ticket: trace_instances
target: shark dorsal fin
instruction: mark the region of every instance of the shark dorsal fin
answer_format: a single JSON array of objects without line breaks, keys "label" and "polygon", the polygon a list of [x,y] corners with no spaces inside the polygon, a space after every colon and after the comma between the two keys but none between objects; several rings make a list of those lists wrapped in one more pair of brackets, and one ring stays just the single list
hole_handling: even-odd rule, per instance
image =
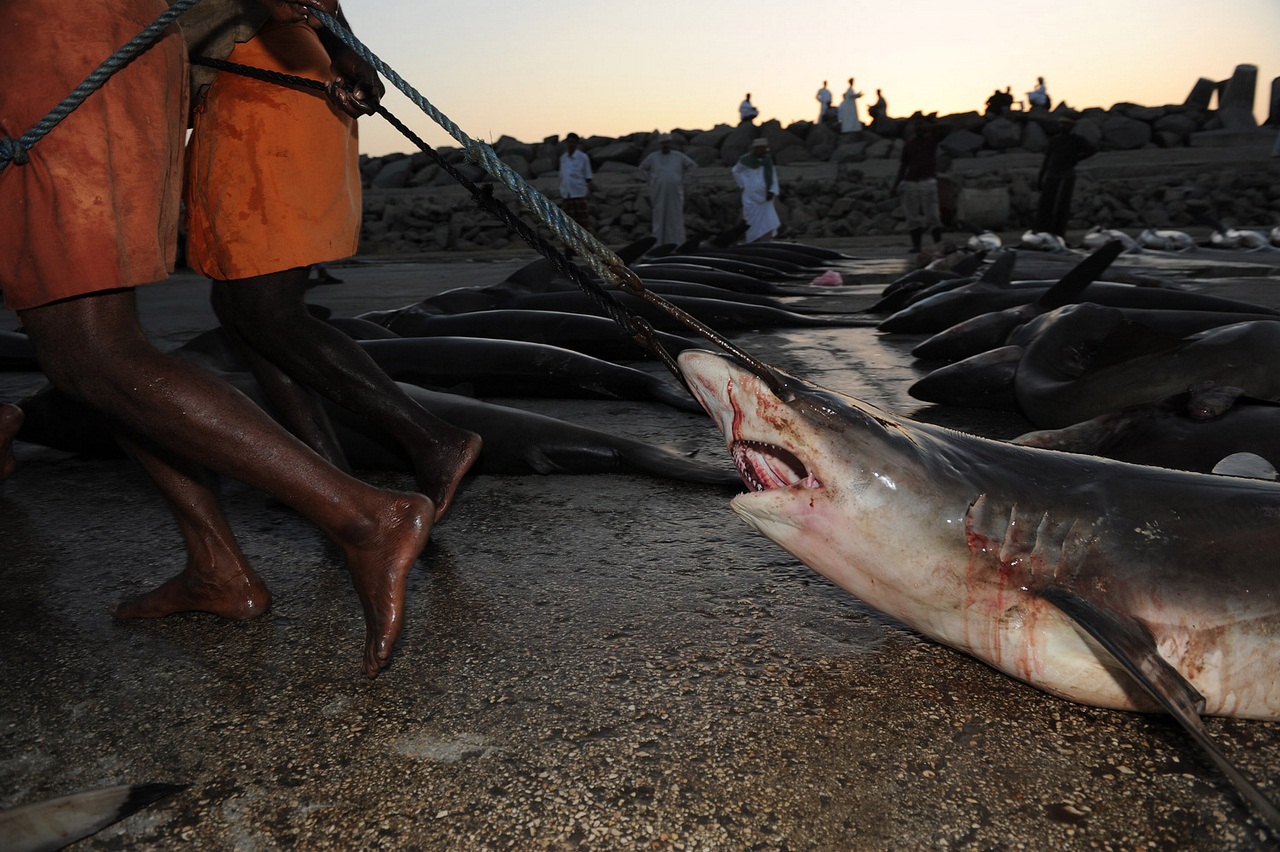
[{"label": "shark dorsal fin", "polygon": [[984,270],[979,279],[980,283],[1003,287],[1009,286],[1011,282],[1013,269],[1016,259],[1016,254],[1011,251],[1002,251],[997,253],[991,264]]},{"label": "shark dorsal fin", "polygon": [[1036,301],[1045,311],[1078,301],[1084,290],[1091,284],[1098,280],[1111,264],[1124,251],[1124,243],[1119,240],[1110,240],[1089,255],[1064,275],[1060,280],[1041,295]]}]

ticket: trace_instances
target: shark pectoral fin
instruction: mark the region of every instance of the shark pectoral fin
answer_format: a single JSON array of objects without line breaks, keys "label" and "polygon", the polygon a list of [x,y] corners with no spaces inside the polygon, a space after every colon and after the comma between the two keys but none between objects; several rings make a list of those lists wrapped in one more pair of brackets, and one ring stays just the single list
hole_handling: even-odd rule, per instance
[{"label": "shark pectoral fin", "polygon": [[1265,797],[1250,780],[1231,763],[1209,736],[1199,716],[1205,701],[1194,687],[1158,653],[1154,640],[1144,626],[1113,611],[1097,605],[1061,587],[1050,586],[1041,593],[1042,597],[1063,612],[1107,650],[1143,688],[1181,724],[1235,787],[1242,797],[1268,825],[1273,833],[1280,835],[1280,810]]}]

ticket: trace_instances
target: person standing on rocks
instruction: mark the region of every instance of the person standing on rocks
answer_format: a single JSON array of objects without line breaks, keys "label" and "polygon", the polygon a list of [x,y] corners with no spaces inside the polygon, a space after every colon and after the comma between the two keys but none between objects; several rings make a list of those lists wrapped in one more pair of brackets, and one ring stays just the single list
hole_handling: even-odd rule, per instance
[{"label": "person standing on rocks", "polygon": [[857,113],[857,99],[862,97],[862,93],[854,90],[854,78],[849,78],[848,86],[843,95],[842,101],[838,109],[842,133],[860,132],[863,128]]},{"label": "person standing on rocks", "polygon": [[902,185],[902,203],[911,240],[910,253],[922,252],[922,237],[925,229],[929,229],[935,246],[941,242],[942,234],[937,177],[937,152],[942,133],[934,116],[921,116],[917,114],[908,123],[905,142],[900,158],[900,165],[893,185],[895,190]]},{"label": "person standing on rocks", "polygon": [[1011,110],[1014,100],[1010,90],[1012,87],[1008,87],[1002,92],[997,89],[993,93],[987,100],[985,114],[990,117],[1001,117],[1007,115]]},{"label": "person standing on rocks", "polygon": [[775,236],[781,224],[773,202],[780,191],[776,171],[766,138],[758,138],[753,141],[751,151],[743,155],[732,168],[732,175],[741,189],[741,201],[747,229],[745,236],[746,242],[767,241]]},{"label": "person standing on rocks", "polygon": [[820,105],[817,123],[821,124],[825,122],[832,105],[833,99],[832,93],[827,87],[827,81],[824,80],[821,87],[816,94],[816,99]]},{"label": "person standing on rocks", "polygon": [[877,99],[869,108],[868,112],[871,119],[871,129],[875,131],[883,128],[883,124],[887,119],[887,102],[882,93],[882,89],[876,89]]},{"label": "person standing on rocks", "polygon": [[560,177],[559,188],[562,207],[568,216],[588,231],[593,229],[592,213],[588,199],[588,195],[593,179],[593,175],[590,158],[580,147],[580,136],[572,132],[566,135],[565,150],[560,157],[559,166]]},{"label": "person standing on rocks", "polygon": [[1027,94],[1029,109],[1041,110],[1039,109],[1048,110],[1050,105],[1050,99],[1047,93],[1046,85],[1043,77],[1037,77],[1037,86]]},{"label": "person standing on rocks", "polygon": [[1064,115],[1059,120],[1059,132],[1050,138],[1037,178],[1036,187],[1040,192],[1034,230],[1051,233],[1065,238],[1070,213],[1075,180],[1075,167],[1081,161],[1097,153],[1097,147],[1086,138],[1074,132],[1076,121],[1073,117]]},{"label": "person standing on rocks", "polygon": [[758,117],[758,111],[751,101],[751,93],[746,93],[745,97],[739,107],[740,124],[753,124],[756,117]]},{"label": "person standing on rocks", "polygon": [[684,243],[686,236],[683,213],[684,199],[684,186],[688,173],[697,168],[696,162],[682,152],[672,150],[672,135],[663,133],[659,137],[659,150],[651,152],[640,162],[639,169],[648,178],[650,200],[653,220],[652,231],[659,245]]},{"label": "person standing on rocks", "polygon": [[[151,49],[116,74],[20,159],[14,158],[0,176],[0,285],[7,306],[18,313],[47,378],[58,388],[105,413],[120,446],[144,468],[172,511],[188,550],[183,571],[153,591],[116,607],[121,617],[154,617],[199,610],[238,620],[265,614],[272,597],[241,551],[209,481],[211,470],[261,489],[308,518],[332,539],[344,558],[366,618],[363,670],[371,677],[386,665],[403,625],[407,576],[427,542],[440,507],[424,494],[392,492],[358,481],[289,434],[252,402],[215,375],[155,349],[139,324],[134,287],[163,279],[174,266],[183,146],[187,123],[187,48],[177,27],[171,27]],[[165,0],[121,0],[108,4],[68,4],[60,0],[27,0],[0,6],[0,135],[18,139],[101,61],[166,10]],[[337,0],[246,0],[228,13],[257,11],[259,22],[298,43],[319,46],[307,8],[337,13]],[[335,60],[321,71],[336,113],[370,112],[381,93],[358,65]],[[19,417],[5,407],[0,412],[0,477],[12,471],[9,443]],[[441,454],[437,482],[457,481],[467,469]],[[295,234],[295,217],[284,222],[265,218],[260,229]],[[254,165],[268,171],[279,157],[255,148]],[[290,345],[292,328],[277,329],[282,345]],[[93,206],[77,203],[84,197],[100,199]]]}]

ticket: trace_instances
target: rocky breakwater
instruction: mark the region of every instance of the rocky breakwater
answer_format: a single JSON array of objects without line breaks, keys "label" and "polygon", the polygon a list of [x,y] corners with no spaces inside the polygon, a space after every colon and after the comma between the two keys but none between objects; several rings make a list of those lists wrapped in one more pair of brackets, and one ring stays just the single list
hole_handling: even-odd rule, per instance
[{"label": "rocky breakwater", "polygon": [[[940,145],[944,204],[953,215],[994,230],[1018,230],[1029,226],[1036,201],[1035,178],[1048,140],[1058,131],[1061,114],[1076,116],[1075,132],[1087,135],[1101,152],[1080,166],[1072,228],[1188,227],[1212,218],[1238,227],[1269,226],[1280,220],[1280,161],[1269,157],[1276,128],[1251,126],[1236,112],[1207,106],[1214,90],[1198,84],[1186,103],[1154,107],[1124,103],[1105,109],[1056,108],[991,116],[973,112],[939,117],[948,132]],[[691,235],[709,236],[733,227],[740,219],[739,194],[728,170],[756,136],[768,138],[783,186],[778,205],[785,238],[803,240],[905,233],[898,195],[891,189],[909,117],[886,119],[854,134],[804,120],[784,127],[779,122],[672,131],[676,146],[699,164],[686,190],[686,223]],[[478,208],[463,189],[424,153],[361,158],[366,190],[362,252],[382,254],[500,249],[515,239],[500,222]],[[615,138],[596,136],[583,141],[597,175],[592,196],[597,235],[608,244],[620,245],[648,234],[651,212],[639,161],[658,146],[656,131]],[[528,144],[504,135],[492,145],[503,161],[550,198],[557,198],[559,137]],[[457,148],[444,148],[439,154],[478,184],[493,182]],[[495,186],[497,197],[511,199],[505,187]]]}]

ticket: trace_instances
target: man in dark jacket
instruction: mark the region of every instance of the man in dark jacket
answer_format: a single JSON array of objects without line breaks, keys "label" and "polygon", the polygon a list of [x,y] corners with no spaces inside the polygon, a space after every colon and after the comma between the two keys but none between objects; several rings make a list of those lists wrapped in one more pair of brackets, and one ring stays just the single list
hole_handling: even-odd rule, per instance
[{"label": "man in dark jacket", "polygon": [[1065,238],[1075,180],[1075,167],[1077,163],[1097,153],[1097,147],[1081,135],[1074,133],[1075,119],[1065,115],[1059,122],[1060,132],[1050,139],[1037,180],[1040,196],[1034,230],[1048,232]]}]

